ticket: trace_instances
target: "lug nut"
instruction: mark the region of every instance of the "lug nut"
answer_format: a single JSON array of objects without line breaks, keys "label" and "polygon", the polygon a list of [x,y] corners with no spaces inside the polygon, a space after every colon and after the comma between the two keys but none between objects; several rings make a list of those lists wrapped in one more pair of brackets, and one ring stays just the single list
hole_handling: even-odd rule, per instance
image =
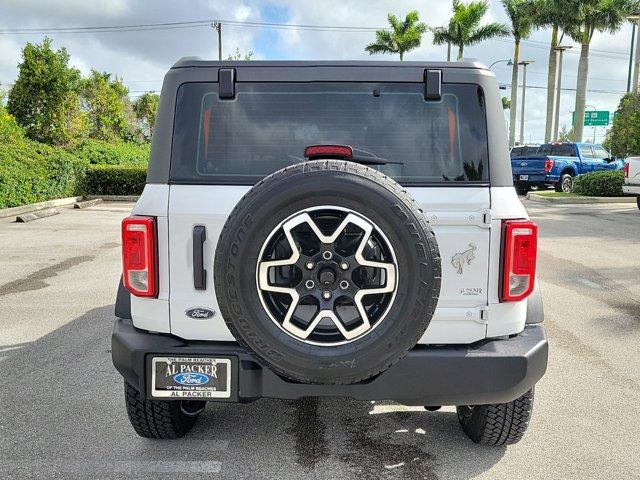
[{"label": "lug nut", "polygon": [[345,280],[342,280],[339,285],[342,290],[347,290],[349,287],[349,282]]},{"label": "lug nut", "polygon": [[315,266],[313,262],[312,261],[308,261],[305,266],[308,270],[312,270],[314,267]]},{"label": "lug nut", "polygon": [[307,280],[305,283],[306,288],[310,290],[314,288],[315,286],[315,284],[313,280]]},{"label": "lug nut", "polygon": [[330,291],[326,290],[322,292],[322,296],[325,300],[329,300],[330,299],[332,295]]},{"label": "lug nut", "polygon": [[332,252],[328,251],[324,251],[322,255],[325,260],[330,260],[333,256]]},{"label": "lug nut", "polygon": [[345,261],[342,261],[340,264],[340,268],[343,270],[347,270],[349,267],[349,263]]}]

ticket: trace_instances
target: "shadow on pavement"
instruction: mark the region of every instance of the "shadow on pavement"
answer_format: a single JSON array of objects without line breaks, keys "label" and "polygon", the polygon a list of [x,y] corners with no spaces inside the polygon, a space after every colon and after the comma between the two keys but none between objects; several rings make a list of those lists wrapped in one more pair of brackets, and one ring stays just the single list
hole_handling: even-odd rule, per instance
[{"label": "shadow on pavement", "polygon": [[[218,473],[191,471],[188,478],[289,478],[321,478],[368,479],[389,478],[418,479],[467,479],[486,471],[501,459],[507,449],[476,446],[465,437],[453,412],[427,412],[422,409],[411,409],[391,403],[373,404],[345,399],[323,399],[307,398],[295,401],[265,399],[249,404],[209,404],[193,431],[185,438],[174,441],[155,441],[137,437],[127,419],[124,405],[122,379],[112,366],[109,349],[114,307],[104,306],[90,311],[66,325],[34,342],[0,352],[0,365],[4,374],[0,376],[0,455],[7,470],[0,469],[1,478],[49,478],[57,473],[66,478],[131,478],[131,472],[138,478],[176,477],[180,466],[190,462],[220,465]],[[170,471],[153,472],[154,463],[161,464]]]}]

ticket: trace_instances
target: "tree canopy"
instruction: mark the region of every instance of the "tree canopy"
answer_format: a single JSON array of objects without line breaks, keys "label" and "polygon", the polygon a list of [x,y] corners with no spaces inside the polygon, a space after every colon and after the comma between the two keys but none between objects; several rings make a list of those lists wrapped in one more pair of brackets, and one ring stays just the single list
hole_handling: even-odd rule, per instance
[{"label": "tree canopy", "polygon": [[159,102],[159,95],[152,92],[144,92],[133,104],[133,109],[137,118],[141,125],[145,138],[150,139],[154,131],[156,114]]},{"label": "tree canopy", "polygon": [[92,70],[90,75],[82,81],[81,92],[82,104],[88,118],[89,128],[88,134],[92,138],[109,141],[118,139],[131,140],[135,135],[131,124],[133,119],[133,112],[127,89],[120,78],[114,77],[109,73]]},{"label": "tree canopy", "polygon": [[395,15],[389,14],[388,19],[391,29],[378,30],[376,33],[376,41],[366,46],[365,49],[370,55],[381,53],[399,54],[402,61],[405,53],[420,46],[423,35],[428,28],[426,24],[419,21],[419,15],[417,11],[411,11],[406,16],[404,21],[400,21]]},{"label": "tree canopy", "polygon": [[463,3],[459,0],[453,0],[452,4],[453,14],[447,27],[440,27],[433,29],[433,33],[434,37],[433,41],[435,45],[450,44],[458,47],[458,59],[462,58],[464,54],[464,48],[495,37],[505,36],[509,34],[509,28],[504,24],[497,22],[493,22],[483,25],[481,23],[489,8],[488,2],[484,1],[472,1],[468,3]]},{"label": "tree canopy", "polygon": [[78,92],[81,80],[80,70],[69,66],[70,56],[64,47],[54,51],[51,46],[52,40],[46,37],[41,45],[27,43],[22,52],[22,61],[18,67],[19,71],[18,76],[8,95],[7,110],[24,129],[26,135],[31,139],[50,144],[64,144],[75,135],[77,129],[82,127],[78,126],[79,104]]},{"label": "tree canopy", "polygon": [[625,157],[633,155],[640,155],[640,94],[629,93],[622,98],[613,118],[613,124],[607,135],[605,144],[612,154],[619,157]]}]

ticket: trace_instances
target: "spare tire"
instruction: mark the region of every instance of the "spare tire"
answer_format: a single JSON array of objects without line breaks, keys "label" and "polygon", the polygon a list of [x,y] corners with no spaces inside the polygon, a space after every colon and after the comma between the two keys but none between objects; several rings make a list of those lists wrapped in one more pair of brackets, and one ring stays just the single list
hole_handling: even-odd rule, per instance
[{"label": "spare tire", "polygon": [[227,219],[216,248],[214,268],[215,289],[221,314],[237,341],[252,352],[259,362],[286,378],[305,383],[344,384],[359,382],[382,372],[400,359],[416,344],[430,323],[439,297],[441,274],[440,256],[435,237],[420,207],[399,184],[374,169],[355,163],[337,160],[314,160],[287,167],[267,177],[252,188],[240,201]]}]

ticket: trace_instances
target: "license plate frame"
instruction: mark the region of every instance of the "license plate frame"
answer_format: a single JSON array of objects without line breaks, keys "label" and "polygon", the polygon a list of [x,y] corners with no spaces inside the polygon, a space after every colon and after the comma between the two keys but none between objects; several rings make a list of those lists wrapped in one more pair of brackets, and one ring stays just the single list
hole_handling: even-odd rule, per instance
[{"label": "license plate frame", "polygon": [[230,400],[233,394],[232,386],[233,365],[231,359],[227,357],[218,357],[202,355],[187,356],[173,355],[158,355],[152,357],[150,362],[151,374],[150,394],[152,398],[192,400]]},{"label": "license plate frame", "polygon": [[519,175],[519,180],[521,181],[525,181],[529,180],[529,175]]}]

